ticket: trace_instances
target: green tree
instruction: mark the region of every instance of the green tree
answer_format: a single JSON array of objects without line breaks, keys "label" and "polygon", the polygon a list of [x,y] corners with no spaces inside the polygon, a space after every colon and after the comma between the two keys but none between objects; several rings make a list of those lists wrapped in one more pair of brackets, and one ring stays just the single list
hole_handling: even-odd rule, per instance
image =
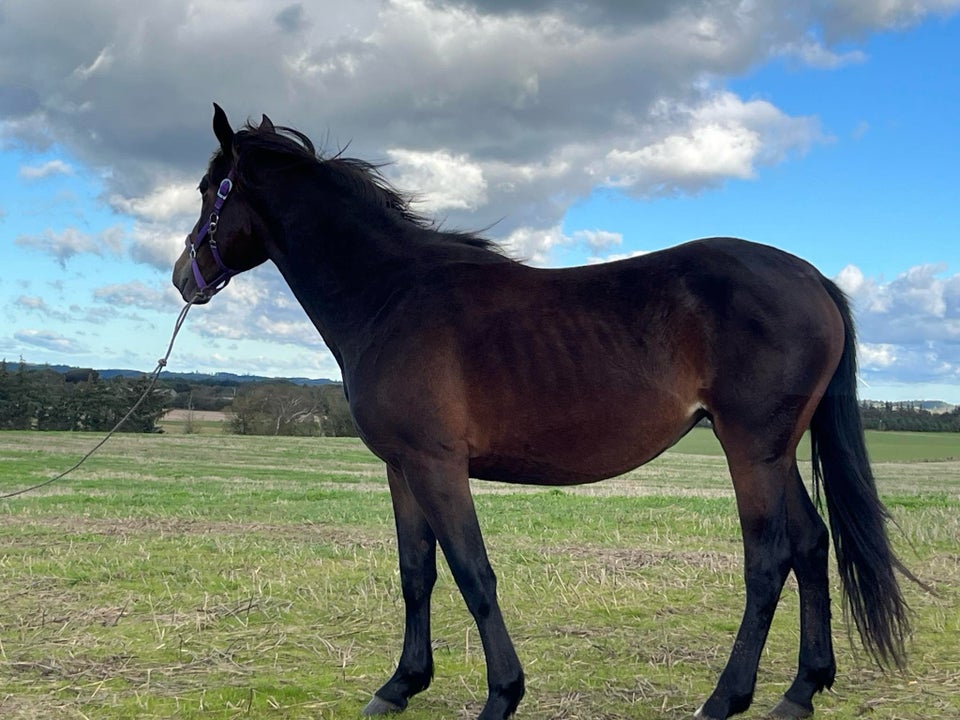
[{"label": "green tree", "polygon": [[330,384],[321,387],[320,391],[323,402],[323,415],[320,422],[321,434],[325,436],[342,437],[356,437],[357,433],[344,392],[343,386],[339,384]]},{"label": "green tree", "polygon": [[230,408],[230,428],[233,433],[257,435],[304,435],[357,436],[341,386],[337,385],[313,386],[302,386],[287,382],[266,383],[252,383],[241,387]]},{"label": "green tree", "polygon": [[268,435],[319,435],[319,429],[316,418],[321,409],[320,400],[314,389],[285,383],[259,383],[248,385],[241,389],[231,406],[230,429],[239,434]]},{"label": "green tree", "polygon": [[35,394],[22,357],[16,371],[10,374],[5,359],[0,364],[0,429],[24,430],[32,427],[37,403],[35,398]]}]

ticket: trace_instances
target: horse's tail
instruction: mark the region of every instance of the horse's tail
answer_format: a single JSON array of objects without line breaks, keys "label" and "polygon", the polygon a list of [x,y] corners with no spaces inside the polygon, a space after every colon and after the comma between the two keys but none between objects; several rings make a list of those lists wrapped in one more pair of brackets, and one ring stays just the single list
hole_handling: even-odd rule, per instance
[{"label": "horse's tail", "polygon": [[864,646],[882,667],[893,665],[902,669],[905,663],[905,641],[910,631],[910,613],[899,586],[895,570],[916,581],[895,555],[890,545],[885,526],[889,514],[879,498],[868,458],[856,391],[857,375],[855,330],[848,301],[844,293],[831,281],[824,279],[824,285],[841,313],[845,328],[844,346],[840,362],[812,419],[811,428],[813,472],[815,493],[819,498],[819,486],[824,489],[839,573],[842,583],[846,613],[852,616]]}]

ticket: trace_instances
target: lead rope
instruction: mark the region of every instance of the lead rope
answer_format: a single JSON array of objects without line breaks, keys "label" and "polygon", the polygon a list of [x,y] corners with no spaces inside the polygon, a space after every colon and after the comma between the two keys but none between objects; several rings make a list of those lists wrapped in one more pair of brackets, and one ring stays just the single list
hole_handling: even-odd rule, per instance
[{"label": "lead rope", "polygon": [[104,437],[77,462],[73,466],[56,476],[35,485],[16,491],[0,495],[0,499],[7,499],[38,490],[62,479],[77,469],[109,440],[130,417],[151,393],[163,369],[166,365],[172,350],[174,342],[184,322],[190,307],[202,296],[198,292],[181,310],[178,317],[168,346],[165,355],[159,359],[148,386],[138,400],[130,409]]}]

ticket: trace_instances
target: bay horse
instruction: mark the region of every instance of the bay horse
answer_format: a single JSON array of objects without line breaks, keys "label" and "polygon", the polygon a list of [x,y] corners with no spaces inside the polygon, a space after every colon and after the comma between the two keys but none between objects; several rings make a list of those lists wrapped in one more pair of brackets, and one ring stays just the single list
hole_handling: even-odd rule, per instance
[{"label": "bay horse", "polygon": [[[745,609],[731,654],[714,690],[694,716],[719,720],[746,710],[752,701],[760,655],[786,578],[792,570],[799,585],[800,643],[797,674],[771,716],[796,719],[813,713],[812,696],[833,684],[835,674],[828,582],[829,537],[831,533],[846,604],[866,648],[881,665],[903,666],[910,617],[895,570],[912,577],[893,553],[866,451],[856,396],[855,333],[848,302],[838,287],[805,261],[777,249],[733,238],[709,238],[618,262],[565,269],[536,269],[509,258],[492,242],[477,235],[443,231],[412,210],[410,200],[390,186],[374,165],[353,158],[319,156],[307,135],[268,120],[235,130],[216,104],[212,128],[219,144],[200,183],[202,212],[172,273],[184,301],[206,302],[235,275],[270,260],[275,264],[336,359],[358,434],[385,465],[396,525],[406,632],[396,670],[362,711],[369,716],[401,711],[433,678],[429,601],[436,577],[436,546],[440,546],[479,632],[485,654],[488,694],[479,720],[501,720],[513,714],[525,692],[523,671],[498,605],[495,576],[485,549],[467,478],[556,486],[601,481],[657,458],[703,418],[709,418],[725,453],[734,487],[744,545]],[[830,527],[829,533],[797,470],[796,449],[808,427],[812,440],[815,495],[825,494]]]}]

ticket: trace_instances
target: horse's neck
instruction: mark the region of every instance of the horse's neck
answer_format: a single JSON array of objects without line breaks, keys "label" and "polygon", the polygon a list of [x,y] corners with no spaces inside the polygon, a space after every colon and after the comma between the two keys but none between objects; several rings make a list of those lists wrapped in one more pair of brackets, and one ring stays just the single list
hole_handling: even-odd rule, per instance
[{"label": "horse's neck", "polygon": [[[281,221],[283,240],[272,253],[271,257],[300,303],[342,366],[344,357],[349,358],[358,332],[369,324],[402,283],[409,282],[410,273],[404,272],[405,265],[412,267],[416,261],[413,256],[407,257],[401,252],[406,238],[390,237],[391,225],[387,223],[367,223],[358,213],[352,223],[348,217],[325,218],[321,215],[295,218]],[[404,233],[403,227],[393,227],[399,236]]]}]

